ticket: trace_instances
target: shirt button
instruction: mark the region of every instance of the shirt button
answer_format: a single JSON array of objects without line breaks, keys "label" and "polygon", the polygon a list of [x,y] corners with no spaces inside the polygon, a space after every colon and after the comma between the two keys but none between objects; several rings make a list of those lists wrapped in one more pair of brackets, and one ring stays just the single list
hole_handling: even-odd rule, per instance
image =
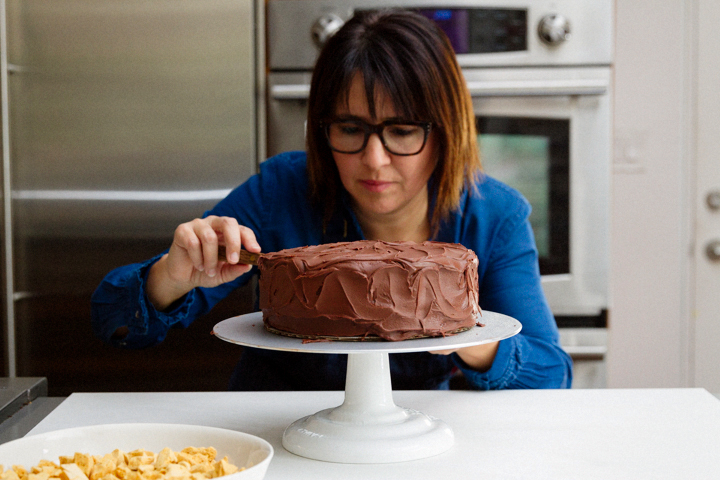
[{"label": "shirt button", "polygon": [[135,318],[139,319],[140,317],[140,312],[139,310],[135,312]]}]

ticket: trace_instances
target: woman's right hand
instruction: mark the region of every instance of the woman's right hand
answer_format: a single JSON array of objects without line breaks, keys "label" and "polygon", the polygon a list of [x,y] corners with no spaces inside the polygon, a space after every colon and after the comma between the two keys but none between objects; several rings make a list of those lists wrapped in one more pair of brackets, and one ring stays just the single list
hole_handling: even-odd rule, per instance
[{"label": "woman's right hand", "polygon": [[[208,216],[202,219],[196,219],[178,226],[175,231],[173,241],[168,253],[152,266],[148,276],[147,289],[148,298],[158,311],[164,310],[195,287],[214,287],[231,281],[250,270],[253,266],[238,263],[239,252],[242,247],[251,252],[259,253],[261,249],[252,230],[247,227],[239,225],[233,217]],[[218,248],[221,244],[225,246],[227,260],[218,259]]]}]

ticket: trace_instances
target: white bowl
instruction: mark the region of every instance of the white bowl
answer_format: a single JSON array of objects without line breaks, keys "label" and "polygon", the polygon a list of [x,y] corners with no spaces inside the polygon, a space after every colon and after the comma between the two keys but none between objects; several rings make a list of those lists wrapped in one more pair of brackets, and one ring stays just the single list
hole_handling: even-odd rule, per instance
[{"label": "white bowl", "polygon": [[260,480],[264,477],[274,452],[272,447],[267,441],[252,435],[231,430],[212,427],[173,424],[129,423],[80,427],[54,431],[25,437],[0,445],[0,463],[7,468],[13,465],[22,465],[27,468],[37,465],[42,459],[58,462],[59,456],[71,456],[76,452],[101,455],[120,449],[127,452],[138,449],[143,449],[157,453],[166,447],[179,451],[187,447],[213,447],[218,451],[217,459],[227,456],[230,463],[247,469],[222,478],[226,480]]}]

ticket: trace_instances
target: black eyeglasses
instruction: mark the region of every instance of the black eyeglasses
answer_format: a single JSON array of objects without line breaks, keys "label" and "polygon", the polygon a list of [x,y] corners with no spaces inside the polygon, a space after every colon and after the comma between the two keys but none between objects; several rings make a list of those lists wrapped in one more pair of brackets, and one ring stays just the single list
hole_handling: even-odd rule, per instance
[{"label": "black eyeglasses", "polygon": [[385,149],[392,154],[403,156],[415,155],[421,152],[426,144],[432,123],[428,122],[387,121],[376,125],[371,125],[357,119],[336,120],[322,124],[330,147],[334,151],[341,153],[352,154],[361,152],[366,146],[371,134],[377,133]]}]

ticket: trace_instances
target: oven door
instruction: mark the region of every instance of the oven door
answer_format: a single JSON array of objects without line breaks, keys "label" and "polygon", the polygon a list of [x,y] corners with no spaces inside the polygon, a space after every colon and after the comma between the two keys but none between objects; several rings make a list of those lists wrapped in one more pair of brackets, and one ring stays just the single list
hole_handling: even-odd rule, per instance
[{"label": "oven door", "polygon": [[518,189],[534,207],[530,219],[535,234],[544,289],[552,310],[557,317],[586,318],[595,326],[602,326],[608,303],[610,139],[610,70],[606,67],[567,68],[466,69],[464,73],[473,101],[478,128],[481,156],[486,173]]}]

